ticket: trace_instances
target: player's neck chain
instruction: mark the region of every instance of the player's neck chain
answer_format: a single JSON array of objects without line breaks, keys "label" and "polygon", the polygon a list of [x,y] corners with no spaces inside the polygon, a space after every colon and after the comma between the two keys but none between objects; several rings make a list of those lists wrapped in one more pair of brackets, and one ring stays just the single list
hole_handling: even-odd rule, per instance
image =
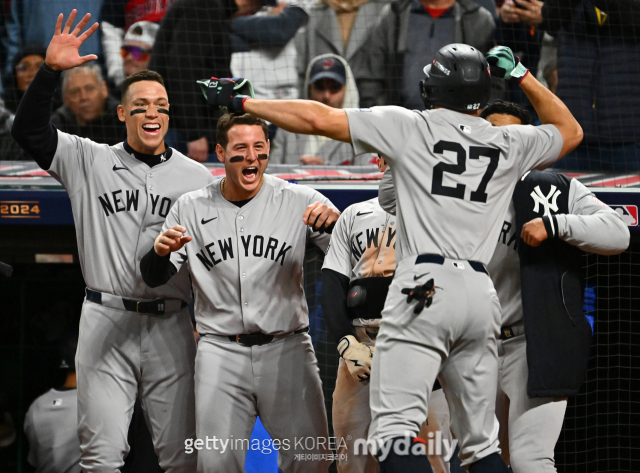
[{"label": "player's neck chain", "polygon": [[[225,185],[226,181],[226,176],[224,176],[221,182],[220,189],[222,195],[225,199],[230,201],[224,194]],[[264,184],[265,179],[263,174],[262,179],[262,184]]]}]

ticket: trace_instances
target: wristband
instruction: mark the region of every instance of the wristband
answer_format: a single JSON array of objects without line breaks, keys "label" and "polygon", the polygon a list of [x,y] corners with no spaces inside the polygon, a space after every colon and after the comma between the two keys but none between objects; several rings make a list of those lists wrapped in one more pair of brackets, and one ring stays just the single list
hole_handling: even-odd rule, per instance
[{"label": "wristband", "polygon": [[557,230],[558,226],[556,216],[552,214],[553,215],[546,215],[542,217],[543,223],[549,239],[557,237]]}]

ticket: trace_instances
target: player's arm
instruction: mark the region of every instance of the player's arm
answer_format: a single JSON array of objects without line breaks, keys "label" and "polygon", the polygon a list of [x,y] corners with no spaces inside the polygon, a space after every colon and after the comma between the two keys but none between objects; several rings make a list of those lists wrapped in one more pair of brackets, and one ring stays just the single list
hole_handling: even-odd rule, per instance
[{"label": "player's arm", "polygon": [[581,142],[583,138],[583,131],[580,125],[563,102],[554,94],[540,83],[533,75],[529,73],[523,79],[520,83],[520,87],[524,91],[537,113],[542,124],[550,124],[555,126],[562,136],[563,140],[562,150],[559,157],[563,157],[577,147]]},{"label": "player's arm", "polygon": [[86,32],[79,34],[89,21],[91,15],[87,14],[71,32],[71,28],[77,11],[73,10],[62,30],[63,14],[59,15],[56,26],[54,35],[47,49],[45,61],[29,86],[23,97],[16,113],[11,132],[12,136],[16,141],[38,164],[42,168],[46,170],[50,169],[58,146],[58,136],[55,128],[50,122],[51,109],[54,93],[62,71],[84,64],[98,57],[94,55],[79,56],[78,49],[87,38],[99,27],[96,22]]},{"label": "player's arm", "polygon": [[582,183],[573,179],[570,187],[569,206],[570,214],[557,214],[535,219],[525,224],[521,235],[524,241],[531,246],[538,246],[548,238],[558,238],[585,251],[605,255],[612,255],[621,253],[628,248],[630,237],[629,229],[620,216],[611,208],[597,199]]},{"label": "player's arm", "polygon": [[243,106],[244,111],[264,119],[290,132],[295,133],[325,136],[335,140],[350,143],[351,139],[346,112],[342,109],[333,108],[316,101],[306,100],[265,100],[249,98],[244,101]]},{"label": "player's arm", "polygon": [[142,277],[145,283],[150,287],[154,288],[165,284],[178,272],[178,268],[173,263],[170,258],[172,253],[180,251],[192,238],[191,236],[185,236],[186,228],[176,225],[164,230],[156,239],[153,246],[141,260],[140,264]]},{"label": "player's arm", "polygon": [[564,156],[578,146],[583,138],[583,130],[564,103],[554,94],[541,84],[520,61],[508,47],[499,46],[490,50],[487,54],[487,61],[490,66],[491,75],[500,78],[518,80],[521,88],[527,96],[543,124],[555,125],[562,137],[563,142],[559,158]]},{"label": "player's arm", "polygon": [[343,274],[328,268],[322,268],[322,284],[321,303],[322,311],[329,335],[331,340],[337,343],[344,337],[350,335],[354,335],[353,325],[349,316],[347,302],[347,296],[349,284],[349,278]]}]

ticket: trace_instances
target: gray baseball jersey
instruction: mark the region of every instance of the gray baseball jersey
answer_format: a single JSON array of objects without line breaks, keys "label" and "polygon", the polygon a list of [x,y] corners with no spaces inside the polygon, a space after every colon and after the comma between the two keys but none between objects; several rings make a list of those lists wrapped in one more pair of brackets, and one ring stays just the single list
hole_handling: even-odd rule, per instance
[{"label": "gray baseball jersey", "polygon": [[[617,254],[628,246],[628,231],[619,214],[598,199],[579,181],[572,179],[569,194],[569,214],[556,214],[559,238],[586,251],[601,254]],[[494,283],[502,308],[502,326],[515,325],[523,321],[520,276],[520,268],[516,242],[515,208],[512,200],[498,237],[498,244],[488,267],[489,272]]]},{"label": "gray baseball jersey", "polygon": [[337,222],[331,237],[331,241],[324,260],[323,269],[330,269],[346,276],[352,281],[356,279],[371,277],[384,277],[393,275],[396,266],[395,255],[395,217],[384,211],[380,206],[377,198],[366,201],[349,206],[341,215]]},{"label": "gray baseball jersey", "polygon": [[149,299],[160,297],[190,300],[190,287],[186,271],[165,285],[153,290],[145,285],[140,274],[139,261],[151,247],[173,203],[184,193],[203,187],[213,181],[212,175],[205,167],[174,150],[169,160],[151,168],[125,151],[122,143],[110,146],[58,131],[58,146],[49,172],[64,186],[70,197],[75,223],[80,261],[85,281],[89,288],[97,291],[134,298]]},{"label": "gray baseball jersey", "polygon": [[303,289],[303,260],[307,242],[314,243],[324,251],[329,243],[330,235],[314,232],[301,221],[306,207],[316,201],[332,205],[328,199],[316,191],[304,186],[296,185],[266,174],[262,188],[250,202],[240,207],[226,200],[220,192],[220,181],[181,197],[171,210],[164,225],[165,229],[181,224],[194,239],[179,251],[171,254],[171,260],[178,270],[188,261],[195,294],[195,313],[198,332],[219,335],[232,335],[259,331],[269,334],[288,333],[308,326],[308,310]]},{"label": "gray baseball jersey", "polygon": [[385,156],[393,170],[397,193],[398,261],[413,255],[430,253],[461,260],[474,260],[487,264],[494,250],[497,236],[517,179],[530,169],[553,162],[559,157],[563,142],[561,134],[554,125],[494,127],[483,119],[444,109],[421,111],[410,111],[400,107],[389,106],[366,109],[346,109],[355,153],[378,152]]},{"label": "gray baseball jersey", "polygon": [[77,433],[77,389],[61,390],[52,389],[36,399],[29,408],[25,417],[24,430],[29,443],[28,463],[35,467],[37,473],[80,473],[80,444]]}]

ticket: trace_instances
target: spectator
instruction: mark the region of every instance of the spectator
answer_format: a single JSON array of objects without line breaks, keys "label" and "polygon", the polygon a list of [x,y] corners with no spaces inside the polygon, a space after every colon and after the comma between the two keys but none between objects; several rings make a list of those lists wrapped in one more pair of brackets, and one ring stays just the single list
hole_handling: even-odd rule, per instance
[{"label": "spectator", "polygon": [[15,113],[19,103],[24,93],[33,79],[37,71],[44,61],[46,52],[45,48],[41,47],[37,45],[29,46],[23,48],[14,55],[9,74],[5,78],[3,97],[6,108]]},{"label": "spectator", "polygon": [[[38,45],[44,50],[48,46],[50,39],[50,22],[59,15],[61,11],[69,11],[81,4],[83,10],[91,14],[93,19],[98,20],[100,15],[100,10],[104,0],[84,0],[80,2],[76,0],[11,0],[11,12],[7,19],[6,29],[7,33],[7,67],[5,72],[10,73],[9,68],[13,63],[18,52],[26,45]],[[94,34],[83,44],[80,50],[80,55],[96,54],[100,57],[100,39],[98,34]]]},{"label": "spectator", "polygon": [[[521,0],[525,7],[520,6],[513,0],[506,0],[499,9],[499,17],[496,23],[495,37],[497,44],[510,47],[523,63],[531,65],[533,73],[535,72],[540,61],[541,48],[544,32],[538,28],[540,23],[532,13],[542,7],[543,2],[538,0]],[[514,102],[523,107],[529,112],[532,122],[536,122],[537,116],[530,102],[515,80],[507,83],[508,100]]]},{"label": "spectator", "polygon": [[[171,100],[171,112],[172,128],[176,129],[179,136],[170,144],[181,149],[180,140],[186,140],[186,155],[200,162],[207,160],[211,143],[215,143],[215,132],[218,114],[208,107],[196,85],[197,80],[213,76],[220,77],[231,77],[230,60],[231,56],[229,20],[238,9],[233,0],[181,0],[173,5],[167,12],[160,25],[152,53],[149,68],[161,74],[165,79],[165,85]],[[172,141],[169,135],[167,141]]]},{"label": "spectator", "polygon": [[529,12],[540,22],[540,28],[556,37],[558,46],[557,59],[557,95],[569,108],[584,130],[584,139],[581,145],[564,159],[558,167],[565,169],[577,169],[595,171],[640,171],[640,97],[636,85],[640,72],[640,36],[636,33],[640,22],[640,4],[634,0],[546,0],[540,11]]},{"label": "spectator", "polygon": [[[358,164],[368,164],[372,158],[371,153],[355,157],[351,144],[337,141],[321,136],[297,134],[279,128],[270,151],[270,163],[277,164],[296,164],[319,165],[326,164],[335,165]],[[324,54],[313,59],[307,68],[305,84],[305,90],[308,94],[308,98],[325,104],[334,108],[358,108],[358,93],[352,73],[348,65],[344,59],[334,54]]]},{"label": "spectator", "polygon": [[[370,72],[367,63],[366,45],[372,40],[374,31],[382,13],[389,10],[390,4],[389,0],[322,0],[309,10],[309,22],[305,29],[301,29],[296,42],[298,52],[297,57],[298,80],[301,96],[306,94],[304,83],[305,74],[308,64],[318,55],[330,53],[343,57],[349,65],[352,71],[361,97],[369,96],[362,89],[365,80]],[[372,104],[361,102],[364,108]]]},{"label": "spectator", "polygon": [[124,76],[127,77],[136,72],[148,69],[151,51],[155,41],[155,37],[159,26],[158,24],[145,21],[140,21],[132,25],[124,36],[124,42],[121,51],[124,67]]},{"label": "spectator", "polygon": [[109,95],[106,82],[103,78],[100,67],[96,63],[75,68],[66,72],[63,78],[63,97],[64,105],[54,112],[50,121],[61,131],[90,139],[95,142],[113,145],[123,141],[126,135],[125,125],[118,119],[117,110],[119,102]]},{"label": "spectator", "polygon": [[174,0],[105,0],[101,10],[100,27],[102,35],[102,44],[103,48],[108,80],[119,87],[122,82],[127,75],[124,69],[123,59],[121,55],[121,48],[126,40],[125,35],[134,24],[142,21],[154,23],[159,23]]},{"label": "spectator", "polygon": [[14,114],[24,93],[28,87],[45,58],[45,49],[39,46],[28,46],[19,51],[14,57],[10,73],[6,78],[3,90],[4,101],[0,107],[0,160],[15,161],[29,160],[31,159],[14,140],[10,133],[13,122]]},{"label": "spectator", "polygon": [[233,53],[231,57],[231,70],[234,77],[243,77],[251,80],[256,98],[269,99],[298,99],[298,81],[296,69],[296,50],[294,37],[299,28],[307,22],[309,14],[297,3],[283,3],[271,5],[266,2],[264,6],[259,2],[250,2],[250,6],[260,9],[256,12],[249,8],[240,8],[242,2],[238,0],[240,11],[247,11],[249,15],[237,16],[231,22],[231,42]]},{"label": "spectator", "polygon": [[[372,35],[369,56],[371,69],[368,74],[367,86],[360,89],[362,106],[393,104],[420,110],[424,108],[418,84],[424,77],[423,68],[441,47],[453,43],[465,43],[485,53],[492,47],[495,24],[492,14],[471,0],[399,0],[386,11]],[[500,88],[504,88],[503,81],[495,82],[495,98],[500,98]]]}]

